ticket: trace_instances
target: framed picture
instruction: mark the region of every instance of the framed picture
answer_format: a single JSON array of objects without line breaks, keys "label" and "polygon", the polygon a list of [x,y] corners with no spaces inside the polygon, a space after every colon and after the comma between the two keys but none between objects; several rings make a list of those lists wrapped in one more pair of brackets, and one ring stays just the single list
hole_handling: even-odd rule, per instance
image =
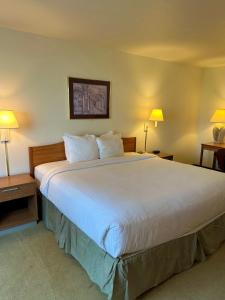
[{"label": "framed picture", "polygon": [[70,76],[69,81],[69,90],[70,112],[70,119],[86,119],[105,118],[109,118],[109,105],[110,85],[110,81],[91,80],[87,79],[71,78]]}]

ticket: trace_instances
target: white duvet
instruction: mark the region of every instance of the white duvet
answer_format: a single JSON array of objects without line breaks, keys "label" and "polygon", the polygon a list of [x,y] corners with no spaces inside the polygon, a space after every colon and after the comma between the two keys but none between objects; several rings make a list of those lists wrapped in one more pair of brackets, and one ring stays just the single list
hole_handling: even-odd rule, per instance
[{"label": "white duvet", "polygon": [[153,155],[129,155],[123,157],[67,164],[52,168],[43,177],[41,183],[41,192],[65,215],[103,249],[115,258],[124,254],[146,249],[180,237],[198,230],[219,216],[225,213],[225,174],[158,158]]}]

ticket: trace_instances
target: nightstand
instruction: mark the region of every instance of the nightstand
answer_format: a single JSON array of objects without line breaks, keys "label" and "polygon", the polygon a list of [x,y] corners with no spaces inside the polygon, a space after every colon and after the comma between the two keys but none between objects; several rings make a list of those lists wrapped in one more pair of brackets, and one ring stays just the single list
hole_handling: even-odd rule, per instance
[{"label": "nightstand", "polygon": [[[173,160],[173,155],[171,154],[166,153],[162,152],[155,154],[157,153],[147,152],[146,153],[148,153],[153,154],[158,156],[159,157],[163,159],[172,160]],[[143,154],[145,153],[145,152],[139,151],[136,153]]]},{"label": "nightstand", "polygon": [[160,156],[158,157],[169,160],[173,160],[173,155],[171,154],[166,153],[162,152],[159,153],[154,155]]},{"label": "nightstand", "polygon": [[5,177],[0,178],[0,231],[16,226],[32,222],[38,220],[37,207],[36,183],[34,179],[28,174],[22,174],[18,175]]}]

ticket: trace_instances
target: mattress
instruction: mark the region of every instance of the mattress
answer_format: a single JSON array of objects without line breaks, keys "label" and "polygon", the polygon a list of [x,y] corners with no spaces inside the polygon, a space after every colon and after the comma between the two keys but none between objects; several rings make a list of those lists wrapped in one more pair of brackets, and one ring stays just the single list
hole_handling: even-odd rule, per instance
[{"label": "mattress", "polygon": [[147,249],[197,231],[221,215],[225,213],[225,174],[192,166],[161,159],[152,155],[134,155],[122,157],[70,164],[66,163],[59,166],[54,166],[43,175],[41,182],[41,192],[70,220],[92,239],[105,251],[113,257],[118,257],[125,254]]}]

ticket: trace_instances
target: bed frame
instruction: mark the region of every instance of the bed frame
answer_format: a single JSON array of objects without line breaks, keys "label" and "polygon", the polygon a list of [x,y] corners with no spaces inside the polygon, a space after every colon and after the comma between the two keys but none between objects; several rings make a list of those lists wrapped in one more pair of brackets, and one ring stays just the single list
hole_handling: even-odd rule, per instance
[{"label": "bed frame", "polygon": [[[65,153],[64,142],[61,142],[53,144],[39,146],[29,147],[29,155],[30,171],[30,175],[34,177],[34,168],[39,165],[42,164],[50,162],[65,160],[66,158]],[[136,137],[129,137],[127,138],[122,138],[125,152],[136,152]]]}]

